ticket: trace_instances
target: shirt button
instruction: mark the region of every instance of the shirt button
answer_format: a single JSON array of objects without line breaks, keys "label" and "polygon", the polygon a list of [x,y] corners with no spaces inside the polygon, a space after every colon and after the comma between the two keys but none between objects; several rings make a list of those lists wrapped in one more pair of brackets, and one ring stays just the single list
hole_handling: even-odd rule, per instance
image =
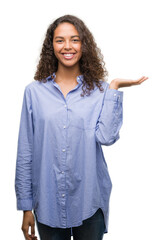
[{"label": "shirt button", "polygon": [[67,107],[66,103],[64,106]]},{"label": "shirt button", "polygon": [[63,174],[64,172],[65,171],[60,172]]},{"label": "shirt button", "polygon": [[66,127],[67,126],[63,126],[64,130]]},{"label": "shirt button", "polygon": [[62,197],[66,196],[64,195],[66,194],[62,194]]},{"label": "shirt button", "polygon": [[66,149],[62,149],[63,153],[65,150]]},{"label": "shirt button", "polygon": [[116,93],[113,95],[116,96]]}]

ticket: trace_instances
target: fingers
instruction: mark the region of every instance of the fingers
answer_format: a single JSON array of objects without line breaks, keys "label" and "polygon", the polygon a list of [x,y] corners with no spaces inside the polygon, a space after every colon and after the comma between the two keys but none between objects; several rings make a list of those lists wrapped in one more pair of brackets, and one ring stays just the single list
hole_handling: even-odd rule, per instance
[{"label": "fingers", "polygon": [[38,240],[36,236],[29,235],[30,239],[31,240]]},{"label": "fingers", "polygon": [[33,239],[29,236],[28,232],[28,228],[22,227],[22,229],[24,236],[26,240],[30,240]]},{"label": "fingers", "polygon": [[136,85],[140,84],[146,80],[148,79],[148,77],[142,76],[142,77],[138,79],[133,81],[134,84]]},{"label": "fingers", "polygon": [[141,83],[149,78],[147,77],[143,76],[139,79],[139,83]]},{"label": "fingers", "polygon": [[33,224],[35,223],[31,224],[31,236],[34,240],[35,238],[35,224]]},{"label": "fingers", "polygon": [[23,231],[23,235],[24,233],[25,240],[37,240],[37,237],[33,234],[29,235],[31,234],[28,234],[28,229],[22,229]]}]

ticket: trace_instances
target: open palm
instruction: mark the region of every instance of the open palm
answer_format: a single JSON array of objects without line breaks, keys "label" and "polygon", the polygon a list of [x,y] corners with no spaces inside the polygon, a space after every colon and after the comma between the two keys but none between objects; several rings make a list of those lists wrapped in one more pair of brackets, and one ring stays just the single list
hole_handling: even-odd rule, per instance
[{"label": "open palm", "polygon": [[141,78],[134,80],[128,79],[124,79],[118,78],[113,80],[117,82],[116,83],[118,87],[118,88],[123,87],[128,87],[134,85],[138,85],[142,83],[143,82],[149,78],[147,77],[143,76]]}]

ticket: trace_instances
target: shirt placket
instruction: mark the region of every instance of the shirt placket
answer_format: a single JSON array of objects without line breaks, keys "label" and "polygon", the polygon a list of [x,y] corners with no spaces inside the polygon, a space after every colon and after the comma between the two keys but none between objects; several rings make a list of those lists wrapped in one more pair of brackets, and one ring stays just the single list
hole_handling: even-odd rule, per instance
[{"label": "shirt placket", "polygon": [[61,187],[59,191],[59,195],[61,206],[61,217],[62,225],[63,227],[67,227],[66,221],[67,217],[66,212],[66,175],[65,171],[66,167],[66,160],[67,150],[66,146],[67,140],[66,135],[67,137],[67,131],[66,133],[68,122],[68,104],[71,92],[77,89],[80,85],[79,83],[73,90],[72,90],[67,94],[66,99],[64,96],[58,84],[54,82],[53,85],[61,92],[63,99],[64,103],[64,112],[62,113],[63,119],[62,126],[63,132],[62,136],[64,136],[61,145],[61,170],[60,174],[62,175],[61,180]]},{"label": "shirt placket", "polygon": [[61,165],[61,172],[62,176],[61,181],[62,179],[62,186],[60,194],[59,192],[61,199],[61,212],[62,224],[65,228],[66,226],[66,184],[65,173],[64,169],[66,169],[66,138],[67,121],[67,112],[68,110],[66,100],[65,101],[64,107],[65,109],[63,119],[63,133],[64,136],[61,147],[62,148],[61,159],[62,164]]}]

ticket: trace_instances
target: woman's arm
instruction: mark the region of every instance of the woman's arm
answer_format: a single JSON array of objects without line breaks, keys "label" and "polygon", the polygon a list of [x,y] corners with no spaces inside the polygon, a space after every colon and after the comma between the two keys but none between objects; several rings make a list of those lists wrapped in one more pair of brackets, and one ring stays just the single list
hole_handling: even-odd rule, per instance
[{"label": "woman's arm", "polygon": [[30,89],[26,87],[24,93],[22,108],[21,115],[19,130],[18,142],[17,151],[16,170],[15,179],[15,188],[17,200],[17,209],[20,210],[32,210],[32,170],[31,168],[32,164],[32,160],[33,138],[33,116],[31,102],[30,93]]},{"label": "woman's arm", "polygon": [[[95,135],[96,141],[102,145],[104,145],[108,146],[113,144],[120,138],[119,133],[119,131],[122,125],[123,119],[123,92],[117,90],[113,88],[109,88],[107,83],[107,88],[105,94],[103,103],[99,118],[98,119],[96,124]],[[114,88],[114,85],[110,86]]]},{"label": "woman's arm", "polygon": [[[35,223],[34,216],[32,212],[32,201],[33,203],[32,196],[32,165],[33,143],[33,137],[34,133],[33,122],[33,116],[31,100],[30,93],[30,89],[26,87],[24,93],[23,103],[22,107],[20,123],[18,140],[17,157],[16,165],[15,184],[15,188],[17,200],[17,209],[19,210],[23,210],[24,214],[23,215],[22,229],[25,239],[33,239],[37,240],[37,237],[35,235]],[[31,227],[31,234],[29,234],[29,227]]]},{"label": "woman's arm", "polygon": [[126,87],[140,84],[148,78],[149,77],[142,77],[136,80],[126,79],[122,79],[118,78],[111,81],[108,88],[107,88],[101,112],[98,120],[96,125],[95,134],[96,141],[100,143],[101,145],[105,145],[108,146],[113,144],[120,138],[119,133],[121,127],[123,122],[123,92],[118,90],[118,88],[122,87]]}]

